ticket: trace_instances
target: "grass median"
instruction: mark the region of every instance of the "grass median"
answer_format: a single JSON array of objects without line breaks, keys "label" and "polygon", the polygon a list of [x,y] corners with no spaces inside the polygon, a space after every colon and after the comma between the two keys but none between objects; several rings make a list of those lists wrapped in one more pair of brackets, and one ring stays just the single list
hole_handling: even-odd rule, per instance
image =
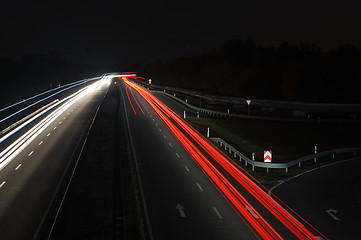
[{"label": "grass median", "polygon": [[[304,156],[309,155],[314,153],[314,146],[317,146],[318,152],[341,148],[360,147],[358,140],[361,127],[359,123],[354,122],[321,122],[320,124],[307,122],[282,122],[258,120],[244,120],[225,118],[210,118],[206,116],[202,116],[199,118],[188,116],[186,120],[189,123],[202,134],[205,135],[209,126],[210,130],[210,137],[220,137],[243,154],[251,158],[254,151],[256,161],[263,161],[263,150],[272,150],[273,162],[288,162]],[[288,172],[283,169],[269,169],[268,173],[266,169],[257,168],[253,172],[251,167],[243,165],[235,159],[233,160],[258,180],[262,182],[276,182],[290,177],[310,169],[329,163],[347,158],[355,157],[352,152],[352,154],[339,154],[334,158],[331,156],[318,159],[316,163],[311,160],[301,164],[301,167],[295,166],[290,168]],[[230,154],[220,147],[220,149],[233,158]]]}]

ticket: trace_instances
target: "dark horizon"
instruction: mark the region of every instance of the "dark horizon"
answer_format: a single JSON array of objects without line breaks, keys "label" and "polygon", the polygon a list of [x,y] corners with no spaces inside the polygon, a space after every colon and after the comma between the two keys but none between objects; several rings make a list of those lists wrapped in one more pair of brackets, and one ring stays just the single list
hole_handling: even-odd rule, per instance
[{"label": "dark horizon", "polygon": [[25,55],[34,54],[54,55],[63,58],[72,63],[91,64],[111,64],[142,62],[146,63],[154,61],[204,53],[218,48],[230,40],[252,37],[258,45],[266,47],[279,45],[285,42],[296,44],[303,42],[320,46],[325,51],[336,49],[339,45],[347,43],[359,46],[361,42],[361,37],[359,33],[361,18],[359,11],[361,5],[359,1],[324,0],[316,1],[279,1],[271,3],[263,0],[238,2],[226,1],[221,4],[217,4],[201,1],[190,4],[185,3],[177,4],[139,2],[137,5],[115,1],[76,3],[69,4],[62,2],[56,5],[50,3],[8,2],[3,7],[4,12],[0,17],[3,36],[0,40],[0,57],[10,57],[18,60]]}]

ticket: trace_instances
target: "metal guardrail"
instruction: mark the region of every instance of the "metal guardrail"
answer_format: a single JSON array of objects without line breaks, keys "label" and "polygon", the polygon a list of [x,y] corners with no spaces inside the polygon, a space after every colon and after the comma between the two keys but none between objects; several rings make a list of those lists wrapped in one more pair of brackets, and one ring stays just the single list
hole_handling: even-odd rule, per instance
[{"label": "metal guardrail", "polygon": [[252,171],[254,171],[256,167],[266,168],[268,173],[268,168],[275,169],[285,169],[286,172],[288,172],[288,168],[295,165],[301,166],[301,163],[307,161],[312,160],[316,161],[316,159],[322,157],[332,155],[334,159],[335,154],[344,153],[352,153],[356,154],[356,152],[361,152],[361,148],[345,148],[326,151],[318,153],[305,156],[286,163],[269,163],[256,161],[251,159],[247,157],[241,153],[236,149],[226,142],[220,138],[213,137],[209,139],[223,147],[224,145],[225,150],[229,149],[228,150],[231,155],[232,153],[235,158],[239,157],[240,162],[244,161],[246,167],[249,163],[252,167]]},{"label": "metal guardrail", "polygon": [[266,120],[275,121],[279,121],[306,122],[315,122],[320,121],[317,119],[311,119],[291,118],[280,118],[276,117],[258,116],[254,115],[236,114],[230,113],[211,110],[198,107],[190,104],[174,95],[168,93],[164,90],[165,91],[153,90],[149,90],[152,92],[156,92],[164,94],[168,96],[181,103],[187,107],[199,113],[204,113],[213,116],[244,119],[255,120]]},{"label": "metal guardrail", "polygon": [[[258,105],[268,107],[272,107],[284,109],[288,109],[310,111],[340,111],[344,112],[346,111],[353,112],[357,112],[361,111],[361,104],[325,103],[304,102],[288,101],[273,100],[259,99],[252,99],[252,105]],[[200,98],[210,101],[216,101],[225,103],[240,104],[245,103],[246,99],[247,98],[214,95],[186,89],[183,88],[157,85],[153,83],[151,85],[145,82],[137,82],[151,88],[161,90],[165,90],[175,92],[183,93],[183,94]]]}]

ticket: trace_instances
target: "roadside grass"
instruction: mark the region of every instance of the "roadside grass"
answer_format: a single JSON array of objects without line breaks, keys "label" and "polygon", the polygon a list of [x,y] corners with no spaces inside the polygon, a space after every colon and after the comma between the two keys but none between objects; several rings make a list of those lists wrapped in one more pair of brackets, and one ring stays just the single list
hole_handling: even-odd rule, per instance
[{"label": "roadside grass", "polygon": [[[314,146],[317,146],[318,152],[340,148],[357,147],[361,147],[358,140],[361,132],[361,128],[360,124],[352,123],[341,123],[321,122],[321,124],[313,123],[263,121],[259,120],[244,120],[225,118],[207,118],[205,115],[198,118],[190,116],[185,120],[189,123],[202,134],[205,135],[209,126],[210,130],[210,137],[220,137],[250,159],[254,151],[256,161],[263,161],[263,150],[272,150],[273,162],[288,162],[304,156],[309,155],[314,153]],[[241,163],[226,151],[218,146],[221,150],[231,158],[246,171],[260,182],[265,183],[278,182],[303,172],[320,166],[326,164],[345,159],[354,157],[354,153],[342,154],[337,154],[334,159],[330,156],[318,159],[315,164],[312,160],[302,163],[301,167],[295,166],[289,168],[287,173],[284,169],[269,169],[257,168],[253,171],[251,165],[245,166],[244,162]]]}]

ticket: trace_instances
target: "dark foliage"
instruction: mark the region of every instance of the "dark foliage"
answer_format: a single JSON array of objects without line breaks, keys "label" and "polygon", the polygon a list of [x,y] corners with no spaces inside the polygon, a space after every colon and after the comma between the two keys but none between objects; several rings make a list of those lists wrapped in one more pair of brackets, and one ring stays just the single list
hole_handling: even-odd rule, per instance
[{"label": "dark foliage", "polygon": [[163,62],[159,62],[149,65],[145,75],[152,78],[154,83],[171,85],[205,91],[218,94],[252,98],[318,102],[361,103],[361,96],[358,92],[358,86],[361,79],[361,49],[349,44],[340,45],[336,50],[326,52],[321,50],[317,45],[301,43],[297,45],[291,45],[284,43],[277,47],[266,47],[256,46],[250,37],[245,42],[238,40],[229,42],[217,51],[199,56],[185,57]]}]

